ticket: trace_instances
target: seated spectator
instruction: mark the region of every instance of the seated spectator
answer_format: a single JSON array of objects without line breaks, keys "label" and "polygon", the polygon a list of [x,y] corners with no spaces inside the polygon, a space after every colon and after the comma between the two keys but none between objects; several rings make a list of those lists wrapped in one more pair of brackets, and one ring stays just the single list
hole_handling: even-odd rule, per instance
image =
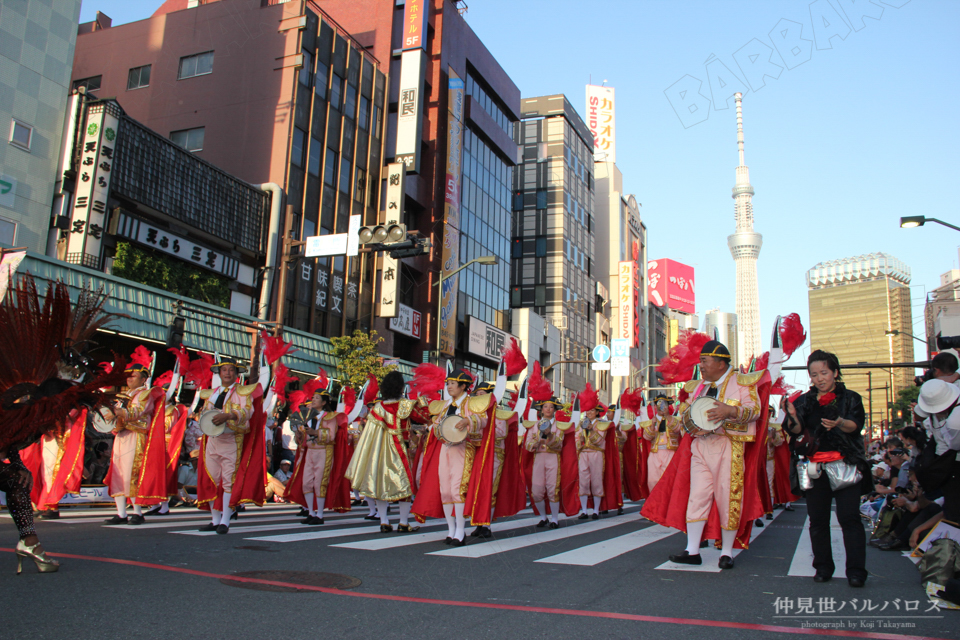
[{"label": "seated spectator", "polygon": [[193,504],[195,501],[197,481],[197,469],[199,454],[199,449],[192,449],[189,454],[189,461],[180,466],[178,472],[178,496],[184,503]]},{"label": "seated spectator", "polygon": [[82,477],[84,484],[102,484],[105,477],[109,469],[111,457],[111,446],[109,442],[101,441],[94,445],[91,457],[84,466]]},{"label": "seated spectator", "polygon": [[931,500],[931,496],[923,492],[917,481],[914,473],[910,471],[907,487],[890,499],[892,505],[903,510],[900,520],[892,532],[888,535],[888,539],[880,541],[877,545],[881,550],[898,550],[907,548],[914,532],[917,528],[928,523],[931,519],[942,513],[942,506],[943,499]]},{"label": "seated spectator", "polygon": [[273,477],[284,486],[287,484],[291,475],[291,462],[285,459],[280,462],[280,468]]}]

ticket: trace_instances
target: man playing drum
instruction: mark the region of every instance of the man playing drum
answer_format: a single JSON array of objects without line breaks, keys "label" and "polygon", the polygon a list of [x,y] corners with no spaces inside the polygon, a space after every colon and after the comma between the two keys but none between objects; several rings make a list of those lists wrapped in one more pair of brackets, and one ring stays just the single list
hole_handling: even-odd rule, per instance
[{"label": "man playing drum", "polygon": [[[505,463],[514,467],[507,470],[507,480],[504,484],[504,495],[511,491],[526,492],[514,486],[505,486],[511,482],[521,482],[519,472],[518,451],[508,451],[506,447],[518,448],[517,434],[518,424],[518,416],[516,412],[503,409],[496,409],[494,422],[495,428],[495,447],[493,492],[494,496],[494,507],[497,503],[495,498],[499,493]],[[476,396],[486,396],[494,393],[496,384],[490,380],[479,384],[476,390]],[[473,537],[489,538],[493,535],[490,527],[485,525],[478,525],[471,535]],[[480,446],[481,440],[477,439],[472,441],[475,446]],[[495,513],[490,515],[492,522],[494,515],[500,515]]]},{"label": "man playing drum", "polygon": [[691,405],[703,397],[715,399],[716,403],[704,413],[708,421],[720,424],[719,428],[709,431],[692,428],[689,495],[686,512],[687,548],[679,554],[669,556],[672,562],[698,565],[702,562],[699,552],[701,539],[713,504],[718,508],[722,545],[721,556],[718,564],[721,569],[730,569],[734,566],[732,550],[739,529],[745,490],[744,444],[755,440],[761,408],[757,385],[764,371],[753,374],[737,374],[732,366],[729,350],[717,340],[710,340],[700,350],[700,368],[703,379],[692,395]]},{"label": "man playing drum", "polygon": [[643,436],[650,444],[647,460],[647,477],[648,489],[652,491],[673,457],[674,453],[678,447],[681,435],[681,422],[678,418],[670,414],[670,407],[673,403],[673,399],[667,396],[663,392],[659,392],[655,398],[656,414],[653,420],[647,421],[642,424]]},{"label": "man playing drum", "polygon": [[[240,373],[245,372],[247,367],[228,357],[223,357],[210,368],[220,376],[221,387],[200,391],[204,403],[200,425],[211,424],[216,428],[223,427],[219,435],[211,435],[205,431],[201,444],[203,467],[201,471],[207,474],[216,489],[212,495],[198,495],[197,504],[210,503],[212,522],[202,527],[199,531],[215,531],[219,534],[227,534],[232,513],[231,497],[237,471],[237,466],[245,435],[250,429],[250,420],[253,414],[253,392],[257,389],[257,384],[242,386],[237,384]],[[222,498],[222,511],[214,508],[218,496]]]}]

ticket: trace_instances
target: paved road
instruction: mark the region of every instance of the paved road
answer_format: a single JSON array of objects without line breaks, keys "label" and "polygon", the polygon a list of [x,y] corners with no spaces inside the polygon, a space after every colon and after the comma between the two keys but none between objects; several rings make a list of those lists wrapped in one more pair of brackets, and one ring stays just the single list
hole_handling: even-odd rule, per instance
[{"label": "paved road", "polygon": [[[63,555],[60,573],[40,576],[31,566],[17,578],[13,554],[0,552],[0,591],[3,595],[5,637],[54,638],[253,638],[274,639],[329,637],[358,638],[680,638],[693,634],[712,639],[776,638],[802,633],[826,634],[823,625],[832,625],[860,637],[958,637],[960,612],[930,611],[911,560],[900,554],[869,549],[867,588],[852,590],[841,576],[826,585],[812,582],[805,510],[801,503],[793,513],[777,512],[775,520],[755,530],[750,550],[738,554],[733,571],[719,571],[717,550],[705,550],[702,567],[673,566],[666,557],[684,547],[684,536],[643,519],[634,505],[623,514],[594,521],[563,520],[558,530],[535,529],[536,518],[529,511],[494,525],[495,537],[455,549],[442,544],[446,525],[430,520],[414,534],[380,534],[378,525],[362,519],[367,509],[326,516],[325,526],[305,527],[288,504],[247,509],[226,535],[202,534],[195,530],[208,519],[194,510],[176,510],[166,517],[150,517],[144,526],[105,526],[106,509],[71,509],[58,521],[38,522],[40,537],[49,550]],[[223,583],[219,578],[240,572],[317,572],[352,577],[343,590],[325,588],[316,576],[262,573],[240,587]],[[8,553],[17,534],[6,512],[0,518],[0,539]],[[264,591],[293,583],[302,585],[299,592]],[[834,554],[842,554],[838,527]]]}]

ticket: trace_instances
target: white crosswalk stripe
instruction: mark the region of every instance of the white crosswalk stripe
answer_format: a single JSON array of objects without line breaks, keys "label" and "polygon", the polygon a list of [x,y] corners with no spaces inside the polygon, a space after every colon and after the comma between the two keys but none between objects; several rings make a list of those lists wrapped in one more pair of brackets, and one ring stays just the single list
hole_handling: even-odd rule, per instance
[{"label": "white crosswalk stripe", "polygon": [[[299,521],[304,518],[299,518],[297,522],[251,526],[239,526],[233,523],[229,529],[228,534],[245,534],[268,531],[292,530],[296,529],[305,532],[316,532],[320,526],[361,524],[365,522],[364,517],[351,518],[336,520],[327,516],[325,520],[325,525],[305,525]],[[210,536],[217,535],[215,531],[203,532],[193,529],[188,530],[173,531],[169,533],[196,536]],[[254,522],[252,518],[243,522]]]},{"label": "white crosswalk stripe", "polygon": [[677,530],[659,525],[654,525],[644,529],[545,558],[538,559],[534,562],[585,566],[593,566],[679,533]]},{"label": "white crosswalk stripe", "polygon": [[[788,574],[789,576],[812,577],[816,574],[813,565],[813,554],[811,542],[809,535],[810,518],[807,517],[801,535],[798,540]],[[838,569],[846,566],[846,554],[841,530],[836,513],[832,511],[831,516],[830,535],[831,547],[835,565]]]}]

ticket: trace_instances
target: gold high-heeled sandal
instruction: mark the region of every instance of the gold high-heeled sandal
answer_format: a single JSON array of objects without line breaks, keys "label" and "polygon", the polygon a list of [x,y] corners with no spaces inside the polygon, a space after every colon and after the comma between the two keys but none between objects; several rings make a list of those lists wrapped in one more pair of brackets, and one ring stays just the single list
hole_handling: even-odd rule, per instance
[{"label": "gold high-heeled sandal", "polygon": [[22,559],[29,558],[35,562],[40,573],[56,572],[59,568],[59,562],[48,557],[45,551],[36,551],[41,546],[39,542],[32,546],[28,546],[21,540],[17,543],[16,552],[18,562],[17,571],[17,575],[20,575],[22,571]]}]

